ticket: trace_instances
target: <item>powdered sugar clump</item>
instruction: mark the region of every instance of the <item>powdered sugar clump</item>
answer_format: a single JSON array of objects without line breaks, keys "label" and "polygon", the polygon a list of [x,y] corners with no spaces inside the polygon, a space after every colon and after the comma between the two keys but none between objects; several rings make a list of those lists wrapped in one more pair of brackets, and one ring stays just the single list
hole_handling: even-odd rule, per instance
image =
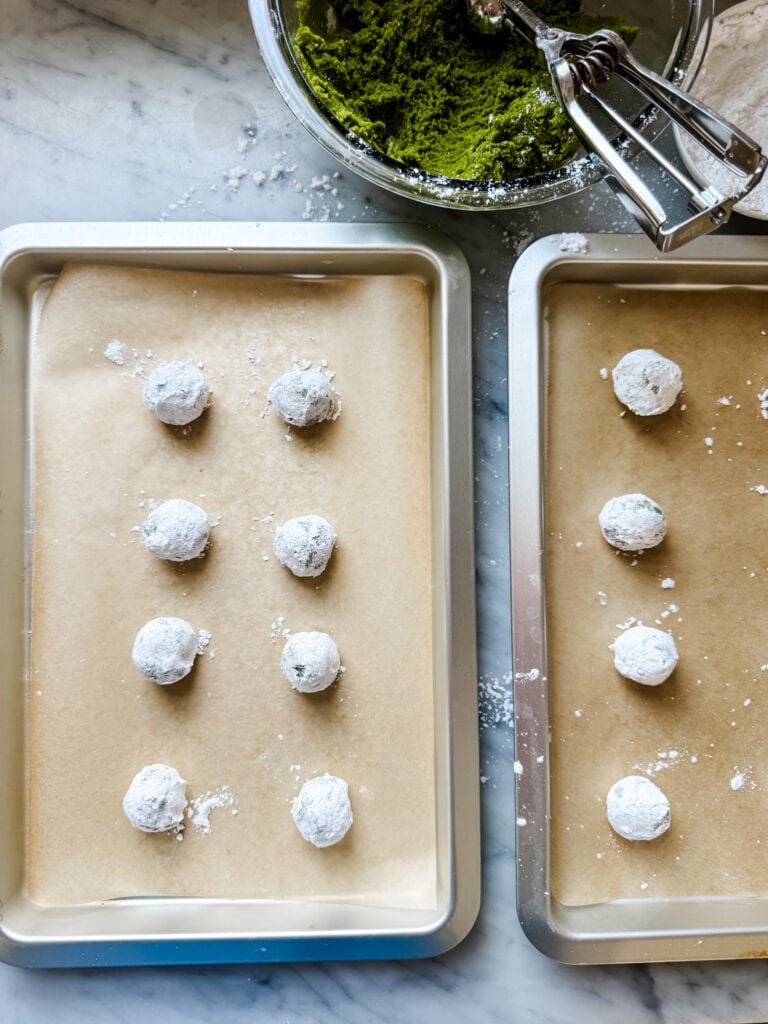
[{"label": "powdered sugar clump", "polygon": [[561,233],[559,241],[559,251],[575,254],[586,254],[589,250],[589,244],[585,235],[581,233]]},{"label": "powdered sugar clump", "polygon": [[226,785],[217,790],[208,792],[192,799],[187,809],[187,816],[197,831],[207,834],[211,831],[210,815],[214,810],[224,807],[233,807],[235,800],[234,796],[230,790],[229,786]]},{"label": "powdered sugar clump", "polygon": [[512,672],[500,678],[490,675],[482,675],[479,680],[478,695],[479,706],[478,708],[480,725],[483,729],[502,724],[511,728],[514,723],[514,707],[512,689]]},{"label": "powdered sugar clump", "polygon": [[130,349],[119,340],[115,338],[109,341],[104,351],[104,356],[113,363],[119,366],[124,366],[130,354]]}]

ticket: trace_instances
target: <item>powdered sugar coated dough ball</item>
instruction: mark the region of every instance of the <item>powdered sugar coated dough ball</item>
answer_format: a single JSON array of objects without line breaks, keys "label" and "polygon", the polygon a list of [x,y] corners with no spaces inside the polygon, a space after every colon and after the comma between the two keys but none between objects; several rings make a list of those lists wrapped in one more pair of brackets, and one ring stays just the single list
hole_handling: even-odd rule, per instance
[{"label": "powdered sugar coated dough ball", "polygon": [[324,690],[334,682],[340,672],[340,658],[337,645],[327,633],[316,631],[295,633],[289,638],[284,647],[281,658],[281,672],[295,689],[304,693],[315,693]]},{"label": "powdered sugar coated dough ball", "polygon": [[679,657],[674,639],[670,634],[660,629],[639,624],[631,627],[622,632],[611,645],[614,656],[614,665],[618,672],[626,678],[638,683],[650,686],[658,686],[668,678],[676,667]]},{"label": "powdered sugar coated dough ball", "polygon": [[320,848],[331,846],[342,840],[349,830],[353,822],[353,816],[348,794],[348,784],[343,779],[327,774],[305,782],[292,805],[292,816],[299,831],[305,840]]},{"label": "powdered sugar coated dough ball", "polygon": [[325,570],[332,554],[336,538],[335,532],[329,523],[319,515],[312,514],[290,519],[279,527],[274,538],[274,551],[281,564],[289,569],[298,577],[317,577]]},{"label": "powdered sugar coated dough ball", "polygon": [[203,375],[198,368],[191,364],[179,361],[173,361],[159,366],[152,371],[143,389],[143,400],[145,405],[162,422],[171,425],[187,425],[199,417],[206,408],[209,398],[209,388]]},{"label": "powdered sugar coated dough ball", "polygon": [[144,832],[157,833],[176,828],[181,824],[187,803],[185,787],[186,783],[174,768],[164,764],[153,764],[145,767],[134,777],[123,799],[123,807],[125,815],[134,827]]},{"label": "powdered sugar coated dough ball", "polygon": [[198,638],[192,626],[184,620],[176,617],[158,617],[147,622],[139,631],[134,642],[132,655],[135,666],[146,678],[156,683],[164,685],[174,683],[188,675],[191,670],[198,651]]},{"label": "powdered sugar coated dough ball", "polygon": [[610,498],[599,514],[599,525],[605,540],[614,547],[626,551],[641,551],[657,546],[664,538],[667,531],[667,521],[662,509],[651,499],[642,493],[633,493]]},{"label": "powdered sugar coated dough ball", "polygon": [[614,391],[618,399],[638,416],[648,416],[664,413],[673,405],[682,387],[682,373],[680,367],[674,362],[651,349],[637,349],[628,353],[621,359],[612,372]]},{"label": "powdered sugar coated dough ball", "polygon": [[181,499],[172,499],[159,505],[147,517],[143,525],[142,534],[145,545],[156,557],[177,562],[183,562],[200,556],[208,543],[211,525],[208,516],[204,510],[194,503]]},{"label": "powdered sugar coated dough ball", "polygon": [[642,776],[628,776],[614,783],[608,792],[606,800],[606,810],[609,823],[614,830],[625,839],[649,841],[657,838],[669,829],[671,820],[671,812],[669,800],[659,788],[647,778]]},{"label": "powdered sugar coated dough ball", "polygon": [[300,427],[314,425],[332,417],[334,410],[333,390],[329,378],[319,370],[293,370],[278,378],[269,388],[268,399],[281,419],[289,424]]}]

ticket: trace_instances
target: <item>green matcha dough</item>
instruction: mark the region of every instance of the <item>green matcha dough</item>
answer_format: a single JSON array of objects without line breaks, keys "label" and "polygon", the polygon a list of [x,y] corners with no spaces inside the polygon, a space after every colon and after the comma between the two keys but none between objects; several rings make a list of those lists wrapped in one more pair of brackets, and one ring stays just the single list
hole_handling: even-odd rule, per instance
[{"label": "green matcha dough", "polygon": [[[553,93],[549,75],[537,49],[517,34],[505,31],[496,36],[483,36],[470,29],[464,0],[334,0],[298,0],[300,25],[294,37],[302,69],[318,99],[346,129],[399,164],[449,178],[506,181],[562,166],[579,146]],[[579,0],[544,0],[536,5],[536,13],[551,25],[586,34],[601,28],[612,28],[630,42],[637,32],[616,17],[582,15]]]}]

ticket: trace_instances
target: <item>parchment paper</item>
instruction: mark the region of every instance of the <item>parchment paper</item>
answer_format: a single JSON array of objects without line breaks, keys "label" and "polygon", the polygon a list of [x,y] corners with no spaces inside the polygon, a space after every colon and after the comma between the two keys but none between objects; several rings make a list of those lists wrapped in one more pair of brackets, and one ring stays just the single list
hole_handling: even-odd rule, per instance
[{"label": "parchment paper", "polygon": [[[765,895],[768,878],[768,496],[755,489],[768,484],[768,428],[758,396],[768,385],[768,311],[764,292],[746,289],[678,290],[562,284],[547,294],[550,363],[546,496],[550,713],[552,725],[552,863],[554,896],[565,904],[580,905],[617,898],[712,895]],[[664,416],[642,419],[622,410],[600,368],[611,370],[626,351],[650,346],[681,364],[685,390],[678,404]],[[673,825],[665,836],[653,842],[625,842],[612,832],[605,816],[605,794],[614,781],[628,774],[649,775],[671,800]],[[628,682],[616,674],[608,647],[631,617],[672,631],[681,657],[670,680],[655,689]],[[638,557],[616,554],[598,533],[597,514],[608,497],[639,490],[658,500],[670,523],[664,543]],[[660,587],[664,578],[675,579],[674,590]]]},{"label": "parchment paper", "polygon": [[[35,527],[32,638],[29,882],[32,899],[52,906],[141,894],[336,900],[419,907],[435,906],[436,870],[433,741],[431,570],[428,477],[428,303],[422,282],[405,277],[295,279],[85,266],[66,268],[45,304],[34,355]],[[187,779],[189,799],[229,786],[236,804],[212,811],[209,834],[188,823],[181,842],[173,834],[147,835],[132,828],[122,813],[121,800],[135,772],[152,762],[169,762]],[[213,637],[188,680],[163,688],[144,680],[131,663],[134,634],[150,617],[180,615]],[[329,364],[344,409],[338,420],[304,431],[282,425],[265,400],[270,382],[294,365],[294,357]],[[198,501],[216,523],[208,553],[193,564],[175,566],[152,557],[135,531],[149,511],[149,502],[173,497]],[[171,357],[202,362],[213,392],[211,408],[190,428],[167,428],[146,411],[140,397],[145,374]],[[325,771],[349,782],[355,824],[340,845],[320,851],[304,841],[293,824],[289,805],[304,781]],[[283,630],[326,630],[336,638],[346,672],[328,692],[312,696],[295,693],[279,672]],[[272,551],[273,532],[284,519],[313,511],[332,522],[339,540],[328,571],[318,580],[299,580],[279,565]],[[118,367],[102,354],[113,337],[137,352]]]}]

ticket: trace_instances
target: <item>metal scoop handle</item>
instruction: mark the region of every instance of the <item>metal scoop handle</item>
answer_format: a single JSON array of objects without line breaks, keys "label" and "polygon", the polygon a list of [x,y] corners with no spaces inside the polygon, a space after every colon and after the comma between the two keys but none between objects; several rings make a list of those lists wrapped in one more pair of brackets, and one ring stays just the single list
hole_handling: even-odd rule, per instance
[{"label": "metal scoop handle", "polygon": [[[543,52],[556,93],[575,130],[618,197],[661,251],[670,251],[728,221],[731,210],[761,179],[768,163],[756,142],[705,105],[635,60],[621,38],[607,29],[585,36],[548,26],[519,0],[467,0],[475,20],[482,19],[490,31],[505,25],[517,30]],[[739,178],[736,185],[725,196],[710,184],[702,188],[668,159],[599,94],[599,87],[615,73],[626,81]],[[684,191],[692,216],[673,225],[658,198],[593,120],[583,104],[585,96],[627,136],[642,149]]]}]

